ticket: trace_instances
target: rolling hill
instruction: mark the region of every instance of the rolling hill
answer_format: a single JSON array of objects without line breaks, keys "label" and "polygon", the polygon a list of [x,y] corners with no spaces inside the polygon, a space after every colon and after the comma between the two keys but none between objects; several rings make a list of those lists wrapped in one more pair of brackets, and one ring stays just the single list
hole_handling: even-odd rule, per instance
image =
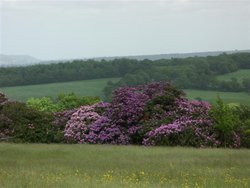
[{"label": "rolling hill", "polygon": [[25,66],[35,64],[37,64],[41,62],[42,61],[34,57],[26,55],[8,55],[0,54],[0,67],[4,67],[17,66]]},{"label": "rolling hill", "polygon": [[46,61],[40,60],[34,57],[26,55],[8,55],[0,54],[0,67],[13,66],[23,66],[37,64],[49,64],[63,62],[69,62],[75,60],[86,60],[91,59],[100,61],[103,60],[111,60],[124,58],[128,59],[145,60],[143,59],[155,60],[164,59],[179,58],[196,57],[194,56],[201,57],[212,56],[216,56],[223,53],[231,54],[238,53],[246,52],[250,52],[250,48],[245,50],[241,50],[221,51],[215,51],[201,52],[181,53],[173,53],[145,55],[122,56],[115,56],[95,57],[89,57],[74,59],[58,59],[50,60]]},{"label": "rolling hill", "polygon": [[243,79],[250,78],[250,69],[240,69],[240,70],[230,73],[217,76],[217,79],[220,80],[225,81],[229,81],[233,78],[237,78],[238,81],[242,82]]}]

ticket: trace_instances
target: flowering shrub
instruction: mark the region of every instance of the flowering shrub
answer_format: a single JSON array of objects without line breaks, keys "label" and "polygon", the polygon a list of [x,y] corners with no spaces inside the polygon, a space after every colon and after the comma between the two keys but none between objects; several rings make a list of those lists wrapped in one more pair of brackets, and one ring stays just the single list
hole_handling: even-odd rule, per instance
[{"label": "flowering shrub", "polygon": [[61,130],[64,130],[67,123],[70,119],[73,113],[74,113],[79,109],[69,109],[71,110],[67,110],[60,112],[58,112],[54,113],[54,116],[55,118],[53,122],[53,125]]},{"label": "flowering shrub", "polygon": [[85,142],[92,143],[100,143],[123,144],[142,144],[143,138],[145,136],[145,132],[143,124],[145,118],[149,112],[145,109],[150,105],[154,105],[164,100],[165,106],[174,103],[174,98],[178,98],[182,94],[178,90],[172,87],[169,83],[160,82],[158,83],[152,83],[144,86],[134,87],[125,87],[117,89],[114,93],[113,101],[105,109],[104,113],[98,113],[96,110],[96,105],[81,107],[78,111],[73,114],[67,124],[65,131],[65,137],[69,140],[81,143]]},{"label": "flowering shrub", "polygon": [[[109,103],[100,102],[100,103],[87,105],[60,112],[48,113],[35,110],[21,103],[15,102],[10,102],[4,95],[0,93],[0,139],[6,137],[14,137],[14,141],[29,142],[58,142],[79,143],[104,144],[118,144],[159,145],[205,147],[241,147],[239,146],[249,147],[250,134],[250,121],[249,108],[238,107],[233,109],[222,103],[218,103],[212,107],[208,102],[196,101],[192,101],[188,100],[184,97],[184,93],[166,82],[155,82],[150,84],[136,87],[125,87],[117,89],[113,94],[113,100]],[[239,119],[243,120],[240,123]]]},{"label": "flowering shrub", "polygon": [[[211,107],[208,102],[190,101],[186,100],[188,99],[178,99],[174,104],[174,109],[165,113],[165,118],[169,119],[169,123],[161,124],[147,134],[146,138],[144,139],[143,144],[148,145],[170,145],[193,146],[199,147],[204,146],[216,146],[220,144],[216,137],[214,133],[214,129],[212,120],[209,116],[209,111]],[[161,123],[164,121],[157,120]]]},{"label": "flowering shrub", "polygon": [[[7,138],[11,135],[13,131],[10,127],[10,125],[12,122],[8,117],[1,113],[0,114],[0,140]],[[8,101],[8,100],[4,94],[0,92],[0,109],[1,111],[3,107]]]},{"label": "flowering shrub", "polygon": [[[174,145],[199,147],[214,146],[240,147],[242,143],[248,148],[249,142],[248,109],[243,108],[236,111],[237,116],[228,108],[220,104],[211,108],[210,104],[206,102],[196,101],[190,101],[185,98],[182,91],[165,82],[156,82],[151,84],[135,87],[125,87],[117,89],[113,94],[113,100],[109,103],[99,103],[91,105],[82,106],[79,108],[54,113],[54,119],[50,118],[47,122],[44,130],[48,135],[55,134],[49,139],[54,141],[65,141],[71,143],[112,144],[124,144],[165,145]],[[22,139],[27,138],[26,140],[34,142],[38,139],[40,143],[42,137],[36,138],[29,137],[33,135],[39,136],[37,122],[30,119],[25,121],[26,129],[18,137]],[[2,128],[0,136],[11,135],[15,129],[9,129],[13,123],[14,116],[10,118],[6,114],[12,114],[7,112],[0,114],[0,119],[3,120],[0,124]],[[237,127],[235,121],[235,117],[244,116],[244,123]],[[6,98],[2,94],[0,97],[1,104],[6,104]],[[43,124],[46,116],[44,112],[43,117],[39,116]],[[25,112],[26,115],[22,114],[23,117],[30,113]],[[3,128],[8,126],[8,130]],[[54,124],[51,126],[52,119]],[[64,139],[61,138],[63,133]]]},{"label": "flowering shrub", "polygon": [[122,126],[116,124],[112,124],[112,122],[109,118],[105,116],[102,116],[90,126],[90,130],[88,135],[86,135],[86,142],[97,144],[95,143],[104,144],[108,143],[111,144],[128,144],[129,142],[129,137]]},{"label": "flowering shrub", "polygon": [[0,107],[4,105],[8,100],[4,94],[0,92]]},{"label": "flowering shrub", "polygon": [[[65,129],[65,133],[64,135],[68,142],[73,142],[82,143],[86,142],[85,136],[86,138],[86,136],[89,132],[90,125],[101,117],[102,108],[106,108],[108,104],[104,103],[97,103],[99,104],[83,106],[73,113],[70,119],[67,123]],[[99,110],[99,114],[98,112]]]}]

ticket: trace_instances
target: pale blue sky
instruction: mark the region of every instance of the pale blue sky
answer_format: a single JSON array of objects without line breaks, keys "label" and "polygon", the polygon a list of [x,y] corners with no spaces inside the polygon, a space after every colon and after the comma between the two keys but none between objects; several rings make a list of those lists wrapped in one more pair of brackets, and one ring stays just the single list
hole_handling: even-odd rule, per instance
[{"label": "pale blue sky", "polygon": [[0,27],[0,53],[7,54],[24,54],[33,56],[43,60],[54,59],[62,59],[104,56],[138,55],[155,54],[205,51],[245,49],[250,49],[250,0],[154,0],[150,1],[140,0],[135,1],[117,0],[113,1],[103,0],[96,0],[92,1],[80,0],[76,1],[72,0],[50,0],[45,1],[37,0],[5,0],[0,2],[0,14],[1,18]]}]

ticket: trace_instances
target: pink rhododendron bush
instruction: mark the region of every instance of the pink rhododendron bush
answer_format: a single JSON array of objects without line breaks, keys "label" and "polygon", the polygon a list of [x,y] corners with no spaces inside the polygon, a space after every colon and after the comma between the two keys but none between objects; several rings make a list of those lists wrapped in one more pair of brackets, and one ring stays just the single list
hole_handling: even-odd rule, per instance
[{"label": "pink rhododendron bush", "polygon": [[[183,92],[177,89],[167,82],[156,82],[151,84],[135,87],[125,87],[117,89],[113,94],[113,100],[109,103],[99,103],[92,105],[83,106],[74,111],[67,122],[64,132],[65,139],[70,143],[110,144],[120,144],[124,145],[128,144],[149,145],[158,145],[206,147],[218,147],[222,146],[233,147],[240,147],[242,130],[236,126],[237,123],[233,114],[229,114],[225,111],[220,114],[217,113],[218,109],[221,113],[221,106],[212,107],[208,102],[196,101],[191,101],[186,99]],[[227,116],[225,121],[230,121],[229,128],[218,121],[221,117],[219,116]]]}]

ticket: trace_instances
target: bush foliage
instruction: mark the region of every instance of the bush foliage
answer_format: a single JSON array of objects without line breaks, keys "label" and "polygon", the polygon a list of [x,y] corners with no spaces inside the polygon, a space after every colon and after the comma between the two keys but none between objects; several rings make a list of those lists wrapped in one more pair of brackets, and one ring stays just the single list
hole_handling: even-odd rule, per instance
[{"label": "bush foliage", "polygon": [[[160,145],[206,147],[234,147],[247,146],[248,140],[248,130],[243,128],[248,121],[243,122],[241,126],[239,123],[239,116],[234,111],[235,109],[231,108],[220,100],[212,107],[208,102],[198,101],[190,101],[185,98],[183,92],[177,89],[170,84],[165,82],[156,82],[150,84],[134,87],[123,87],[114,91],[113,95],[113,99],[110,104],[105,104],[101,113],[96,110],[96,105],[82,107],[72,115],[65,129],[65,136],[68,142],[99,144],[127,144]],[[244,114],[238,109],[239,114]],[[240,142],[243,138],[244,142]]]},{"label": "bush foliage", "polygon": [[16,142],[37,142],[41,143],[60,142],[63,135],[59,135],[57,128],[52,124],[53,118],[54,120],[53,114],[38,111],[26,106],[26,104],[18,102],[9,101],[0,107],[0,140],[10,140]]},{"label": "bush foliage", "polygon": [[98,97],[85,96],[83,97],[79,96],[74,93],[71,93],[67,94],[60,94],[54,101],[53,99],[49,97],[37,98],[31,98],[27,100],[27,105],[40,111],[53,112],[58,112],[75,108],[77,108],[83,105],[88,105],[96,103],[100,101],[100,98]]},{"label": "bush foliage", "polygon": [[98,98],[79,97],[73,94],[59,96],[55,101],[49,98],[35,99],[30,100],[27,105],[22,103],[10,101],[2,94],[0,94],[0,139],[10,138],[16,142],[39,142],[44,143],[57,142],[78,143],[101,144],[120,144],[124,145],[131,144],[151,146],[157,145],[178,146],[207,147],[228,147],[233,148],[246,147],[250,147],[250,108],[242,105],[226,105],[219,97],[216,104],[212,105],[204,101],[191,101],[185,98],[183,91],[176,88],[167,82],[154,82],[149,84],[131,87],[123,87],[119,88],[113,92],[113,97],[110,103],[104,102],[100,102]]}]

